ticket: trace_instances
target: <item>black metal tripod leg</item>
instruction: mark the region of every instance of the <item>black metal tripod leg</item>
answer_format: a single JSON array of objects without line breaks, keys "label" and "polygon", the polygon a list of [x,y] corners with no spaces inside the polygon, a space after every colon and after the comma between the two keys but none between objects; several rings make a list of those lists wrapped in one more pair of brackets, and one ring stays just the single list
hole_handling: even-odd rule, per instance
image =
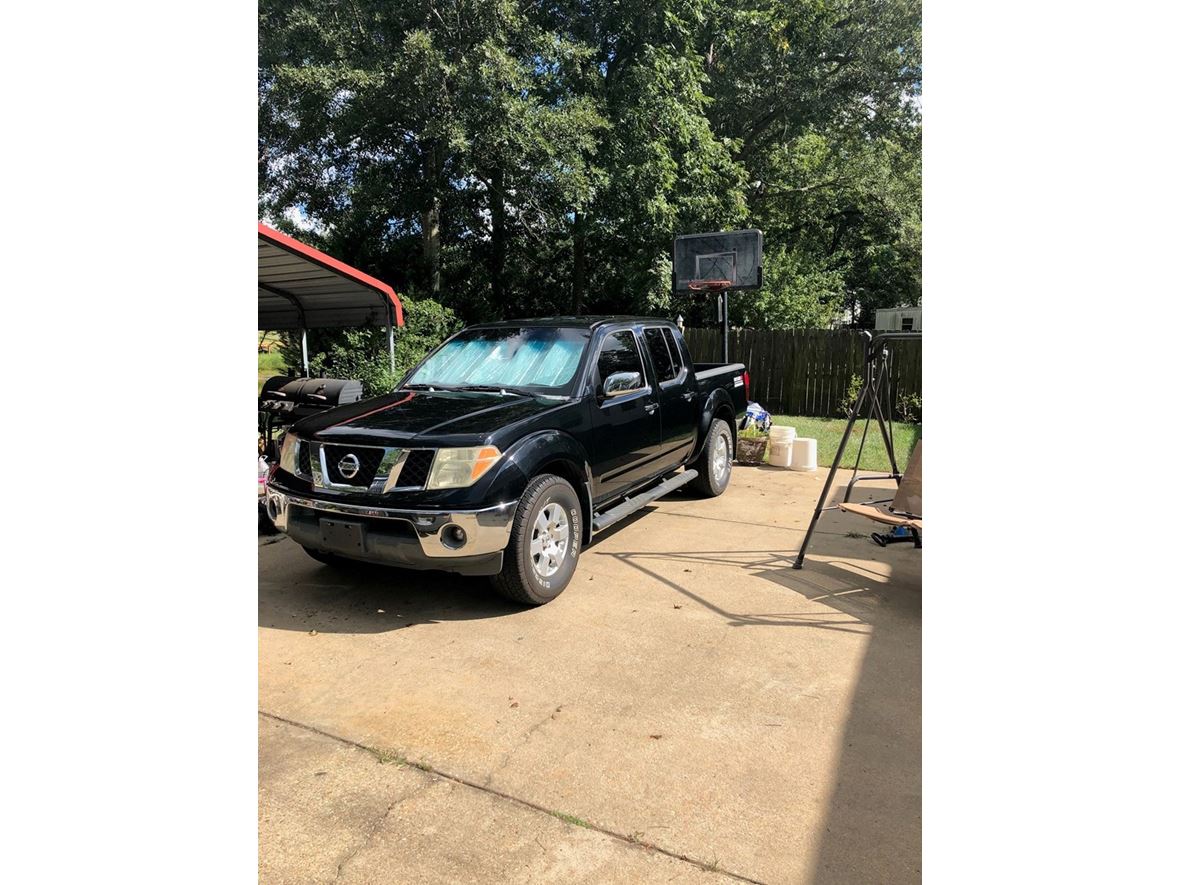
[{"label": "black metal tripod leg", "polygon": [[856,459],[854,464],[852,477],[846,489],[844,497],[844,503],[848,503],[855,483],[856,482],[860,464],[871,423],[871,418],[866,416],[866,423],[861,438]]},{"label": "black metal tripod leg", "polygon": [[882,407],[875,389],[871,403],[871,415],[876,417],[890,463],[892,472],[896,475],[900,474],[893,444],[892,434],[886,425]]},{"label": "black metal tripod leg", "polygon": [[868,394],[869,386],[865,384],[857,401],[853,414],[849,419],[812,517],[793,568],[801,570],[804,559],[805,553],[823,510],[849,438],[858,419],[861,409]]}]

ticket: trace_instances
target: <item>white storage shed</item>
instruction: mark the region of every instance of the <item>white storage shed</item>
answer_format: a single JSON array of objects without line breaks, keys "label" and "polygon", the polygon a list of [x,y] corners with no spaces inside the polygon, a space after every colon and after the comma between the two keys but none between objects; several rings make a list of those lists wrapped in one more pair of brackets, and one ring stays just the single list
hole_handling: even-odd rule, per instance
[{"label": "white storage shed", "polygon": [[875,331],[911,331],[920,332],[922,328],[922,310],[920,305],[915,307],[906,306],[893,308],[880,309],[875,312]]}]

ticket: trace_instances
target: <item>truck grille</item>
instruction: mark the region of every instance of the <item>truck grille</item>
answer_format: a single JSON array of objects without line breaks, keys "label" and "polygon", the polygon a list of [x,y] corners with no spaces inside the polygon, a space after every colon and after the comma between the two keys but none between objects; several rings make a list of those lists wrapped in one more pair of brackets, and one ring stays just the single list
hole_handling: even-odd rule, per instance
[{"label": "truck grille", "polygon": [[[300,441],[296,457],[296,474],[312,480],[318,488],[339,488],[350,491],[368,490],[376,494],[383,491],[420,489],[426,487],[436,449],[404,449],[400,447],[382,447],[321,443]],[[341,471],[341,464],[350,455],[358,461],[358,469],[354,476],[346,477]],[[391,474],[396,478],[391,488],[387,482]]]},{"label": "truck grille", "polygon": [[397,488],[417,488],[424,487],[427,481],[434,456],[434,450],[426,449],[415,449],[409,451],[395,486]]},{"label": "truck grille", "polygon": [[[359,447],[323,444],[323,448],[329,480],[333,483],[368,487],[373,481],[385,453],[384,448]],[[351,477],[344,476],[340,471],[340,462],[349,455],[354,456],[360,463],[359,471]]]}]

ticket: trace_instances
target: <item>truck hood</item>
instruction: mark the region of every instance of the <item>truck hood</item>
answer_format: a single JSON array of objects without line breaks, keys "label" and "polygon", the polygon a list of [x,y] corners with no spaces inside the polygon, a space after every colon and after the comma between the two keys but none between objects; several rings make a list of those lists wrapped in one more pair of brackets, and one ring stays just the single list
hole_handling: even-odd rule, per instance
[{"label": "truck hood", "polygon": [[403,443],[424,435],[446,434],[484,436],[492,431],[564,404],[564,400],[549,400],[536,397],[477,392],[440,392],[399,390],[383,396],[342,406],[302,420],[293,426],[292,432],[299,437],[333,441],[376,444]]}]

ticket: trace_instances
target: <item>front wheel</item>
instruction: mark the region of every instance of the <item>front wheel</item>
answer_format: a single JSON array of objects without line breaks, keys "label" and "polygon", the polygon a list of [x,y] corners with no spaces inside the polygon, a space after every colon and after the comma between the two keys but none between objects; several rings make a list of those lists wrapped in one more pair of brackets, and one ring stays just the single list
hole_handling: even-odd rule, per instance
[{"label": "front wheel", "polygon": [[514,601],[531,605],[541,605],[557,597],[566,587],[572,578],[580,551],[583,516],[577,496],[572,486],[562,478],[549,474],[543,474],[530,481],[517,507],[509,544],[505,551],[503,571],[492,579],[493,585],[501,595]]},{"label": "front wheel", "polygon": [[733,454],[733,436],[729,424],[721,419],[714,419],[711,424],[701,453],[691,466],[698,471],[698,476],[689,483],[690,487],[702,495],[708,497],[720,496],[726,489],[731,478]]}]

